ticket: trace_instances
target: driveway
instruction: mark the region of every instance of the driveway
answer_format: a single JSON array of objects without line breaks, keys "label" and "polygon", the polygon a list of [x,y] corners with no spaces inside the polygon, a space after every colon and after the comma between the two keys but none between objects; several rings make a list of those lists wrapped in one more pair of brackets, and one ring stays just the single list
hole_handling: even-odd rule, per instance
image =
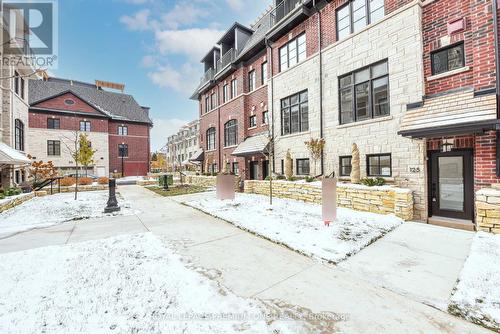
[{"label": "driveway", "polygon": [[[109,237],[118,234],[140,233],[150,231],[168,241],[174,249],[197,266],[209,269],[212,277],[240,296],[273,300],[280,300],[286,303],[306,307],[315,312],[326,311],[335,312],[343,317],[337,327],[339,333],[487,333],[490,332],[425,304],[438,304],[445,301],[453,279],[457,275],[468,246],[460,242],[470,242],[469,236],[454,234],[452,230],[437,231],[441,237],[450,232],[442,241],[450,244],[450,251],[455,244],[463,255],[456,257],[453,266],[440,268],[439,274],[432,278],[432,272],[441,263],[450,262],[450,257],[440,256],[447,253],[446,248],[434,249],[435,261],[427,264],[433,253],[428,248],[412,243],[413,239],[432,237],[432,229],[414,224],[405,225],[400,233],[396,231],[339,266],[326,265],[243,231],[229,224],[184,206],[169,198],[163,198],[139,186],[120,186],[121,195],[143,212],[134,216],[102,219],[66,224],[46,229],[27,232],[0,241],[0,253],[56,244],[62,244]],[[395,253],[398,247],[406,248],[405,252]],[[214,196],[212,193],[192,196]],[[419,294],[419,285],[426,287]],[[454,272],[447,274],[447,269],[453,268]],[[430,277],[435,280],[426,283]],[[406,273],[400,270],[406,268]]]}]

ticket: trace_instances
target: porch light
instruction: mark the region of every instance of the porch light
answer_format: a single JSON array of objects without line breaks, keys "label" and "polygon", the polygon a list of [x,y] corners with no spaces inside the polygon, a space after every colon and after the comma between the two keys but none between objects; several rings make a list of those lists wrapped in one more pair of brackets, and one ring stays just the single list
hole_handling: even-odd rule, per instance
[{"label": "porch light", "polygon": [[454,147],[454,140],[452,139],[446,139],[442,141],[441,147],[441,151],[444,152],[451,152]]}]

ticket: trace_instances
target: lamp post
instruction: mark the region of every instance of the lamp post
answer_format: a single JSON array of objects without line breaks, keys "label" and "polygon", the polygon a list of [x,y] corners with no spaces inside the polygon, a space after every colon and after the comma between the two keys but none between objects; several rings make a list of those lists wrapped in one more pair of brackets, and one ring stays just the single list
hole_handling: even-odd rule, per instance
[{"label": "lamp post", "polygon": [[111,213],[115,212],[120,211],[116,197],[116,180],[114,179],[110,179],[109,182],[109,197],[106,208],[104,210],[105,213]]}]

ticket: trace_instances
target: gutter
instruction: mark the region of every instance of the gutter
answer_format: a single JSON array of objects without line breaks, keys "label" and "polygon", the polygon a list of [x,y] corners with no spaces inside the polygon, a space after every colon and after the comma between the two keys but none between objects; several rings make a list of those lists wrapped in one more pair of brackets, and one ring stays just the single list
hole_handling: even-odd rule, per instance
[{"label": "gutter", "polygon": [[[321,10],[318,8],[316,0],[313,0],[313,6],[316,10],[318,14],[318,41],[319,51],[318,49],[319,55],[319,88],[320,110],[320,139],[323,138],[324,133],[323,132],[323,72],[322,67],[323,63],[322,54],[322,39]],[[321,153],[320,164],[320,176],[324,175],[324,149]]]},{"label": "gutter", "polygon": [[[498,17],[497,13],[498,5],[497,0],[492,0],[492,10],[494,29],[494,34],[495,42],[494,40],[495,52],[496,74],[496,101],[497,115],[497,119],[500,119],[500,69],[499,40]],[[496,136],[496,174],[497,178],[500,177],[500,132],[497,127]]]}]

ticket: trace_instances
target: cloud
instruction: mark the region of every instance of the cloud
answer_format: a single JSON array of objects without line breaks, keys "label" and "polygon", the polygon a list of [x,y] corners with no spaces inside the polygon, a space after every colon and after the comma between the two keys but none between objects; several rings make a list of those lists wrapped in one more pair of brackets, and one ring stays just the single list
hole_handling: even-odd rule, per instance
[{"label": "cloud", "polygon": [[158,49],[161,54],[179,54],[188,56],[191,61],[198,62],[210,49],[224,32],[216,29],[206,28],[192,28],[194,29],[176,30],[168,30],[158,31],[155,33],[155,37]]},{"label": "cloud", "polygon": [[150,0],[125,0],[126,3],[134,4],[138,5],[148,3],[146,2],[150,2]]},{"label": "cloud", "polygon": [[141,65],[142,66],[146,68],[150,68],[153,67],[158,66],[158,62],[156,57],[152,55],[147,55],[142,58]]},{"label": "cloud", "polygon": [[201,19],[208,16],[208,11],[204,10],[198,6],[194,6],[190,4],[176,4],[172,10],[162,16],[162,21],[167,28],[176,29],[182,26],[190,25],[196,23]]},{"label": "cloud", "polygon": [[236,11],[240,11],[243,9],[244,5],[244,1],[242,0],[226,0],[227,4],[234,10]]},{"label": "cloud", "polygon": [[175,118],[167,119],[158,118],[153,120],[154,126],[151,131],[151,150],[155,151],[159,150],[166,145],[167,138],[171,135],[176,133],[181,127],[190,121]]},{"label": "cloud", "polygon": [[147,30],[151,28],[151,24],[149,20],[151,11],[149,9],[145,9],[139,11],[132,16],[125,15],[120,18],[120,22],[126,25],[129,30],[136,31],[142,31]]},{"label": "cloud", "polygon": [[159,66],[157,70],[148,73],[150,80],[159,87],[172,89],[180,93],[187,94],[191,94],[197,86],[200,75],[199,70],[195,68],[189,63],[186,63],[178,70],[169,65]]}]

